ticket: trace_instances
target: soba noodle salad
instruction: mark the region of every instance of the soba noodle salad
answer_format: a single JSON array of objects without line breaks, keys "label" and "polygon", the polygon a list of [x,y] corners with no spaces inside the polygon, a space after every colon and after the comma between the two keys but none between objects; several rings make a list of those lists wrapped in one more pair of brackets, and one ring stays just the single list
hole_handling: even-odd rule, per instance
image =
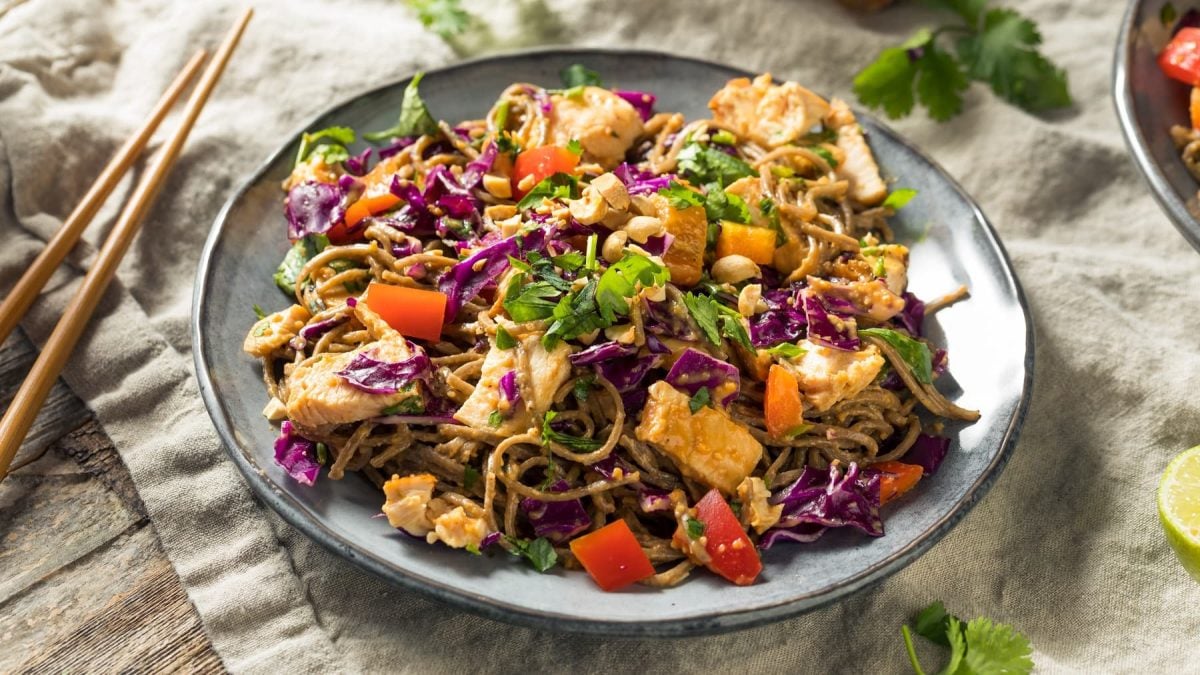
[{"label": "soba noodle salad", "polygon": [[476,555],[503,550],[542,570],[583,567],[605,591],[636,583],[670,587],[701,566],[737,584],[752,584],[761,570],[760,551],[782,542],[813,542],[829,529],[850,527],[870,536],[884,535],[881,507],[936,471],[949,448],[939,420],[979,417],[947,400],[934,385],[949,363],[945,352],[922,335],[924,316],[965,295],[965,288],[926,304],[907,291],[908,248],[895,242],[887,219],[916,193],[888,189],[853,112],[841,100],[828,101],[794,82],[736,78],[710,98],[708,120],[655,109],[654,93],[605,88],[594,71],[572,65],[558,90],[520,82],[505,88],[484,118],[451,124],[427,108],[413,77],[394,128],[361,135],[375,146],[354,154],[355,131],[335,126],[305,134],[283,190],[290,249],[274,276],[293,304],[254,323],[243,348],[259,360],[270,400],[263,415],[282,424],[274,458],[296,480],[306,484],[358,472],[381,490],[382,517],[406,535]]}]

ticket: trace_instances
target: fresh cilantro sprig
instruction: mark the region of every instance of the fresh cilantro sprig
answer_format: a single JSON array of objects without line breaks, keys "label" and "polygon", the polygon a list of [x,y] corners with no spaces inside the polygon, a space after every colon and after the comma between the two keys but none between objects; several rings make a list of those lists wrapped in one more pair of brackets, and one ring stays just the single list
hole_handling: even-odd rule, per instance
[{"label": "fresh cilantro sprig", "polygon": [[710,146],[691,141],[683,147],[677,158],[679,171],[696,184],[718,183],[723,188],[741,178],[759,174],[746,162]]},{"label": "fresh cilantro sprig", "polygon": [[594,451],[604,445],[604,441],[597,439],[574,436],[555,430],[552,425],[553,420],[557,417],[557,413],[549,410],[544,416],[541,429],[543,441],[553,442],[575,451],[584,452]]},{"label": "fresh cilantro sprig", "polygon": [[570,89],[582,86],[593,86],[602,87],[603,83],[600,75],[596,72],[579,63],[575,63],[567,67],[560,71],[560,78],[565,88]]},{"label": "fresh cilantro sprig", "polygon": [[921,383],[928,384],[932,382],[932,353],[926,344],[892,329],[880,328],[865,328],[858,331],[859,335],[864,337],[869,336],[878,338],[890,345],[908,365],[915,378]]},{"label": "fresh cilantro sprig", "polygon": [[447,40],[461,34],[466,31],[471,21],[471,16],[461,8],[460,0],[405,0],[405,4],[417,12],[418,18],[424,27]]},{"label": "fresh cilantro sprig", "polygon": [[557,564],[558,556],[551,543],[542,536],[532,540],[509,536],[504,537],[511,547],[510,551],[514,556],[525,557],[538,572],[545,573]]},{"label": "fresh cilantro sprig", "polygon": [[854,78],[854,91],[864,105],[882,110],[893,119],[908,115],[918,101],[934,120],[945,121],[960,113],[963,106],[963,95],[972,80],[988,84],[998,96],[1028,111],[1039,112],[1072,105],[1066,73],[1038,51],[1043,39],[1035,23],[1009,8],[987,8],[988,0],[927,0],[928,4],[955,13],[961,21],[932,30],[923,29],[899,46],[886,49]]},{"label": "fresh cilantro sprig", "polygon": [[419,85],[424,76],[424,72],[417,72],[405,89],[402,100],[400,113],[396,125],[388,129],[363,134],[364,139],[371,142],[385,142],[395,138],[424,135],[431,135],[437,133],[437,122],[430,112],[419,92]]},{"label": "fresh cilantro sprig", "polygon": [[686,307],[707,340],[714,345],[721,345],[723,337],[729,339],[753,352],[754,348],[743,323],[741,315],[737,311],[722,304],[712,297],[688,292],[683,298]]},{"label": "fresh cilantro sprig", "polygon": [[[974,675],[988,673],[1005,673],[1018,674],[1029,673],[1033,670],[1032,650],[1027,638],[1009,625],[995,623],[989,619],[980,617],[966,622],[948,613],[939,600],[918,613],[914,620],[914,627],[917,633],[936,643],[951,648],[949,663],[940,671],[940,675]],[[901,631],[912,667],[917,675],[926,675],[916,655],[911,632],[907,625],[903,625]]]}]

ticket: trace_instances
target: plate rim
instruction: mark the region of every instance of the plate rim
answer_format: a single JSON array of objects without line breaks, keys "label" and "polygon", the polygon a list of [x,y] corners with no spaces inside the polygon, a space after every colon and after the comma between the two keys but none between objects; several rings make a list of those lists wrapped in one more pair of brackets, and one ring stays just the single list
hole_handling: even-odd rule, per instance
[{"label": "plate rim", "polygon": [[[481,593],[420,578],[372,553],[356,548],[318,520],[307,517],[284,493],[272,487],[241,449],[222,401],[217,398],[207,367],[208,343],[202,331],[202,318],[213,253],[236,203],[261,181],[272,165],[291,148],[290,141],[274,151],[242,181],[217,214],[202,248],[194,284],[190,328],[196,377],[201,397],[223,445],[254,494],[292,526],[328,550],[395,585],[415,591],[435,600],[496,620],[546,631],[617,637],[690,637],[746,629],[806,613],[879,583],[910,564],[942,538],[984,497],[1011,458],[1031,403],[1035,354],[1035,332],[1029,305],[1010,258],[993,225],[976,202],[943,167],[875,117],[856,108],[855,114],[870,119],[882,133],[936,169],[952,188],[968,204],[985,238],[1002,260],[1002,275],[1013,291],[1024,320],[1026,337],[1021,390],[1017,405],[1002,438],[998,454],[952,508],[908,544],[877,563],[822,590],[748,609],[717,611],[686,618],[622,621],[582,619],[496,601]],[[729,72],[733,76],[754,76],[749,71],[712,60],[657,50],[592,47],[552,47],[517,50],[478,57],[425,71],[427,75],[442,75],[488,62],[524,59],[534,56],[608,56],[685,61]],[[411,73],[351,95],[318,112],[286,138],[295,139],[323,117],[351,102],[398,86],[411,79]]]},{"label": "plate rim", "polygon": [[1133,37],[1139,29],[1134,20],[1146,4],[1146,0],[1131,0],[1122,19],[1114,52],[1111,81],[1111,91],[1118,122],[1125,144],[1156,202],[1185,240],[1196,250],[1200,252],[1200,221],[1187,209],[1186,202],[1173,187],[1148,150],[1148,142],[1137,120],[1128,65],[1131,60],[1136,45]]}]

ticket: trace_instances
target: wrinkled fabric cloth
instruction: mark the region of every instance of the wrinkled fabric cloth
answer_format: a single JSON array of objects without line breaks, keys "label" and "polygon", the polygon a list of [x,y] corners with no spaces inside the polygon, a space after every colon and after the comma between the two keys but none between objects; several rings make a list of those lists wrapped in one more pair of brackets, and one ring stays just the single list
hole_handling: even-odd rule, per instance
[{"label": "wrinkled fabric cloth", "polygon": [[[386,584],[310,542],[255,500],[224,452],[196,391],[188,329],[195,265],[210,224],[236,184],[301,121],[353,94],[422,68],[441,66],[467,53],[556,42],[669,50],[768,72],[853,101],[850,79],[883,46],[897,43],[938,15],[908,3],[870,18],[851,14],[831,0],[662,0],[658,2],[534,1],[469,5],[492,29],[449,46],[423,30],[405,4],[397,1],[258,0],[255,19],[63,376],[96,413],[126,462],[163,544],[224,663],[237,672],[691,671],[899,673],[909,671],[898,627],[914,612],[937,598],[962,617],[986,616],[1013,624],[1030,638],[1041,671],[1169,672],[1198,647],[1200,589],[1175,562],[1158,526],[1153,489],[1168,459],[1200,440],[1200,352],[1200,260],[1160,213],[1123,147],[1108,94],[1111,56],[1123,2],[1076,3],[1068,11],[1056,0],[1008,0],[1040,23],[1048,55],[1069,71],[1075,108],[1039,118],[1005,105],[979,84],[970,89],[964,115],[939,125],[918,113],[894,126],[960,179],[995,223],[1027,292],[1037,331],[1037,370],[1031,410],[1011,462],[983,502],[925,556],[874,588],[798,618],[727,635],[674,640],[601,639],[543,633],[484,619]],[[241,8],[234,2],[27,0],[0,16],[0,282],[8,289],[197,45],[215,44]],[[137,175],[127,177],[21,327],[39,344],[43,342]],[[938,648],[922,645],[926,668],[940,667]]]}]

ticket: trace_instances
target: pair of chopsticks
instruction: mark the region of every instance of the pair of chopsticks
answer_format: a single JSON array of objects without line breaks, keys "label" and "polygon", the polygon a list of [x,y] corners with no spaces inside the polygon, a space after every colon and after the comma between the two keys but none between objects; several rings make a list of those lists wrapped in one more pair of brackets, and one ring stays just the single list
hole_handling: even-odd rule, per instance
[{"label": "pair of chopsticks", "polygon": [[[253,14],[253,9],[247,9],[228,32],[186,103],[182,119],[153,166],[138,184],[97,256],[33,366],[0,421],[0,482],[8,475],[10,465],[53,385],[65,364],[170,170],[179,156],[190,131],[216,85]],[[199,71],[208,51],[201,49],[189,61],[164,93],[142,126],[117,152],[60,229],[0,305],[0,344],[8,337],[124,174],[136,160],[161,122]]]}]

